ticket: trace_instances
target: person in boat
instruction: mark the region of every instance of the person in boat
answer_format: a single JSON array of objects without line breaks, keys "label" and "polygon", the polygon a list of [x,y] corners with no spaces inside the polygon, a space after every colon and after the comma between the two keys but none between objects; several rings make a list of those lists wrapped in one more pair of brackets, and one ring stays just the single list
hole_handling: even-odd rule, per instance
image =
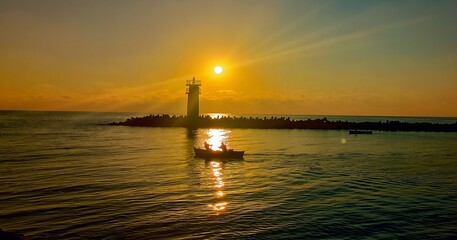
[{"label": "person in boat", "polygon": [[212,146],[205,141],[204,144],[205,149],[208,151],[212,150],[211,149],[210,146]]},{"label": "person in boat", "polygon": [[222,142],[220,146],[218,147],[222,149],[222,151],[225,151],[223,152],[227,151],[227,149],[226,145]]}]

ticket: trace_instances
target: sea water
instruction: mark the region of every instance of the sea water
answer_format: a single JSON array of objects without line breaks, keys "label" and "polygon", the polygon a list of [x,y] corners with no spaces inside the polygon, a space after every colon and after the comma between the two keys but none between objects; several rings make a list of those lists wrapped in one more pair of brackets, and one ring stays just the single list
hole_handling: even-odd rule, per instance
[{"label": "sea water", "polygon": [[[348,135],[348,131],[319,130],[202,129],[190,131],[184,128],[151,128],[102,125],[114,121],[122,121],[129,117],[143,115],[127,113],[52,112],[0,111],[0,229],[22,233],[32,239],[331,239],[457,239],[457,133],[411,132],[390,132],[374,131],[372,135]],[[194,158],[193,147],[202,147],[205,140],[215,148],[223,141],[232,149],[246,151],[244,159],[220,162]],[[376,117],[359,117],[329,116],[329,120],[369,121]],[[416,121],[455,123],[456,118],[415,118]],[[290,116],[296,119],[317,118],[312,116]]]}]

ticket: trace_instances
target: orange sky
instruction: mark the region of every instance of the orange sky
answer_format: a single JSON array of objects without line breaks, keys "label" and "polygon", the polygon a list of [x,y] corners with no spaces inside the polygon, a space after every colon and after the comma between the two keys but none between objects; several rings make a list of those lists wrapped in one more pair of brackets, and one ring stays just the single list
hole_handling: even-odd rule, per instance
[{"label": "orange sky", "polygon": [[[240,114],[388,115],[403,116],[457,116],[457,1],[447,1],[353,1],[227,1],[164,1],[16,1],[2,0],[0,6],[0,109],[111,111],[132,111],[152,113],[186,114],[185,81],[193,77],[202,80],[201,113],[218,112]],[[216,64],[224,68],[224,73],[218,76],[211,71]]]}]

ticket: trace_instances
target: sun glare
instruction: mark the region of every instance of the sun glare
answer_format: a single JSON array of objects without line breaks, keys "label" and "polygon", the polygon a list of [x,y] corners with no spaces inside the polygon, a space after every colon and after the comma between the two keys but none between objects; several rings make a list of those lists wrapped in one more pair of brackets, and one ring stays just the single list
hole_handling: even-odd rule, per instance
[{"label": "sun glare", "polygon": [[225,142],[227,138],[227,134],[231,132],[227,130],[217,129],[209,129],[209,130],[207,133],[209,138],[207,141],[210,145],[212,150],[219,151],[217,150],[221,150],[219,147],[223,141],[224,142]]},{"label": "sun glare", "polygon": [[220,66],[215,66],[214,69],[214,73],[219,75],[220,74],[223,72],[223,68]]}]

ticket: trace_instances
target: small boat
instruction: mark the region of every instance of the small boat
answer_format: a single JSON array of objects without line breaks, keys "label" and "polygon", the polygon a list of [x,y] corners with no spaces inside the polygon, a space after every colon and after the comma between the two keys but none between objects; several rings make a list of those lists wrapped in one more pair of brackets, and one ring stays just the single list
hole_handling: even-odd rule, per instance
[{"label": "small boat", "polygon": [[372,131],[366,130],[349,130],[349,134],[372,134]]},{"label": "small boat", "polygon": [[242,159],[245,151],[234,151],[233,149],[229,149],[225,151],[215,150],[209,150],[197,148],[194,147],[194,152],[195,150],[196,157],[205,158],[205,159],[214,158],[234,159]]}]

